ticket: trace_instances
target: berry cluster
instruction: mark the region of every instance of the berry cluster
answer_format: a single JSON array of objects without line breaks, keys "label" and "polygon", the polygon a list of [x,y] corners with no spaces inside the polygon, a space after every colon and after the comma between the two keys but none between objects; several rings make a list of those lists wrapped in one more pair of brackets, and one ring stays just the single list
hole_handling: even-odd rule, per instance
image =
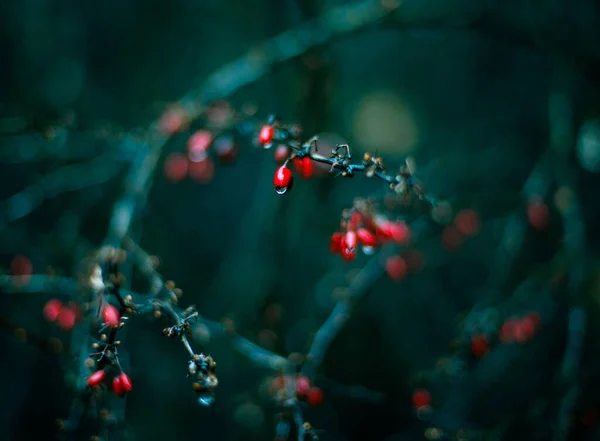
[{"label": "berry cluster", "polygon": [[316,407],[322,404],[324,396],[322,389],[314,386],[308,377],[301,375],[291,376],[290,374],[285,376],[278,376],[273,379],[270,389],[271,394],[278,402],[285,402],[289,397],[289,392],[293,390],[294,398],[305,402],[311,407]]},{"label": "berry cluster", "polygon": [[43,316],[48,321],[56,324],[61,329],[65,331],[71,331],[81,317],[81,312],[76,303],[70,302],[66,305],[57,299],[50,299],[45,305],[43,309]]},{"label": "berry cluster", "polygon": [[[112,383],[112,389],[115,395],[119,397],[123,397],[134,388],[130,378],[125,372],[121,371],[113,377]],[[103,383],[107,376],[107,369],[101,369],[96,371],[89,376],[87,380],[87,385],[91,388],[99,386]]]},{"label": "berry cluster", "polygon": [[387,242],[393,242],[399,244],[405,244],[409,242],[411,235],[408,225],[404,222],[397,222],[391,221],[379,214],[374,214],[366,201],[357,200],[354,208],[344,215],[347,219],[342,220],[342,229],[344,230],[333,233],[330,239],[330,249],[331,253],[341,256],[343,260],[348,262],[355,259],[357,246],[360,245],[365,254],[372,254],[374,249]]}]

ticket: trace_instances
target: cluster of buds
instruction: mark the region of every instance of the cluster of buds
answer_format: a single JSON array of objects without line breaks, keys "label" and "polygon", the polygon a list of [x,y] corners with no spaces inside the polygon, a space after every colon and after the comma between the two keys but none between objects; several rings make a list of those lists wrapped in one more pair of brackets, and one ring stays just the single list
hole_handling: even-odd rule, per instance
[{"label": "cluster of buds", "polygon": [[197,402],[204,406],[210,406],[214,400],[214,392],[218,384],[218,380],[216,374],[216,362],[209,355],[199,354],[194,354],[188,365],[188,375],[197,377],[197,381],[193,383],[193,388],[197,395]]},{"label": "cluster of buds", "polygon": [[[125,372],[121,371],[114,375],[111,383],[114,394],[120,397],[124,397],[127,393],[131,391],[133,386],[130,378]],[[104,382],[107,376],[107,369],[99,369],[90,375],[87,380],[87,385],[92,388],[99,386]]]},{"label": "cluster of buds", "polygon": [[[394,242],[402,245],[408,243],[411,237],[411,233],[407,224],[402,221],[392,221],[378,214],[372,214],[370,209],[365,209],[367,203],[359,200],[353,209],[346,213],[342,222],[342,231],[334,232],[330,239],[330,251],[334,254],[339,255],[347,262],[354,260],[357,252],[357,246],[360,246],[365,254],[372,254],[374,249],[388,242]],[[355,208],[359,206],[362,208]]]},{"label": "cluster of buds", "polygon": [[286,376],[278,376],[274,378],[271,384],[270,391],[271,395],[278,401],[284,402],[290,398],[289,394],[292,390],[295,398],[305,402],[312,407],[317,407],[322,404],[324,396],[322,389],[314,386],[308,377],[302,375],[298,375],[294,377],[288,375]]}]

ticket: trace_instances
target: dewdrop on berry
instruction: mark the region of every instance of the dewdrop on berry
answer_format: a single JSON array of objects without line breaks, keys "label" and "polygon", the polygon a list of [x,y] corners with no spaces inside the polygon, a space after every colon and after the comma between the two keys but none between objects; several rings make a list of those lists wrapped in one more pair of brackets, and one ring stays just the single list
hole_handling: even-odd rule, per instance
[{"label": "dewdrop on berry", "polygon": [[277,169],[274,176],[274,188],[277,194],[283,194],[292,189],[293,185],[293,175],[290,169],[287,168],[286,165],[283,165]]}]

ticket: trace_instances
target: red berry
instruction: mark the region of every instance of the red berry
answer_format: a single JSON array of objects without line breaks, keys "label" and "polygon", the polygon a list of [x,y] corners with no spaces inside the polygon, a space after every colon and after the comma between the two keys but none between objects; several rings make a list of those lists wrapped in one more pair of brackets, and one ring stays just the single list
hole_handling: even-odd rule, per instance
[{"label": "red berry", "polygon": [[520,325],[519,320],[515,318],[511,318],[504,322],[499,332],[499,339],[504,343],[509,343],[515,340],[519,337],[520,329]]},{"label": "red berry", "polygon": [[103,382],[106,376],[106,372],[103,370],[98,370],[90,375],[88,378],[87,383],[89,387],[93,387],[97,386]]},{"label": "red berry", "polygon": [[431,402],[431,398],[430,394],[427,390],[423,389],[418,389],[413,393],[412,400],[413,406],[418,409],[423,408],[421,407],[429,406]]},{"label": "red berry", "polygon": [[350,230],[343,236],[342,243],[342,248],[347,250],[350,251],[354,251],[356,247],[357,241],[357,235],[355,231]]},{"label": "red berry", "polygon": [[334,233],[333,233],[330,239],[330,252],[333,254],[337,254],[341,253],[342,248],[342,244],[343,234],[340,232],[336,232]]},{"label": "red berry", "polygon": [[283,165],[277,169],[274,176],[274,185],[275,191],[279,194],[283,194],[289,190],[293,187],[293,175],[291,171],[284,165]]},{"label": "red berry", "polygon": [[480,230],[481,226],[479,215],[473,210],[463,210],[456,214],[455,218],[454,223],[458,231],[463,234],[467,236],[473,236],[478,234]]},{"label": "red berry", "polygon": [[398,256],[391,256],[386,260],[385,267],[387,273],[390,278],[394,280],[401,280],[406,276],[408,268],[406,262],[402,257]]},{"label": "red berry", "polygon": [[204,160],[207,156],[207,152],[213,140],[213,136],[211,132],[207,130],[197,130],[193,135],[189,137],[187,142],[188,156],[191,161],[196,162]]},{"label": "red berry", "polygon": [[122,372],[118,377],[121,384],[125,392],[128,392],[132,390],[132,383],[130,377],[124,372]]},{"label": "red berry", "polygon": [[169,181],[174,183],[182,181],[188,173],[188,158],[184,155],[180,153],[174,153],[169,155],[164,164],[164,175]]},{"label": "red berry", "polygon": [[360,224],[361,224],[362,216],[359,212],[356,211],[351,214],[350,219],[348,225],[348,229],[353,230],[357,229]]},{"label": "red berry", "polygon": [[113,378],[112,385],[113,392],[117,395],[117,396],[122,397],[124,396],[126,392],[120,378],[120,376]]},{"label": "red berry", "polygon": [[527,215],[530,225],[534,228],[538,230],[544,229],[548,223],[548,208],[546,204],[538,197],[534,197],[529,200],[527,208]]},{"label": "red berry", "polygon": [[274,155],[274,157],[275,161],[279,163],[284,162],[287,158],[289,154],[289,148],[285,145],[284,144],[280,144],[280,146],[279,144],[275,150]]},{"label": "red berry", "polygon": [[296,380],[296,395],[301,398],[302,398],[306,397],[309,392],[311,388],[311,384],[309,379],[307,377],[303,376],[299,376]]},{"label": "red berry", "polygon": [[301,158],[296,157],[293,161],[296,170],[301,177],[307,179],[313,176],[313,163],[311,159],[307,156]]},{"label": "red berry", "polygon": [[238,151],[237,146],[233,137],[231,136],[221,136],[215,140],[214,144],[214,148],[216,152],[219,159],[220,163],[225,164],[231,164],[236,160]]},{"label": "red berry", "polygon": [[214,162],[210,157],[206,157],[204,160],[197,162],[191,162],[189,165],[189,176],[194,180],[201,183],[208,183],[213,179],[215,172]]},{"label": "red berry", "polygon": [[410,239],[411,235],[409,227],[406,223],[398,223],[385,220],[376,222],[377,228],[379,233],[386,239],[390,239],[400,244],[407,243]]},{"label": "red berry", "polygon": [[65,331],[69,331],[73,328],[75,324],[77,319],[77,315],[75,310],[71,308],[67,307],[63,307],[57,320],[57,324],[61,329]]},{"label": "red berry", "polygon": [[186,118],[184,110],[181,107],[174,106],[166,110],[161,117],[158,123],[158,129],[162,134],[166,136],[170,136],[177,132],[182,130],[186,124]]},{"label": "red berry", "polygon": [[259,138],[258,139],[260,144],[264,146],[269,145],[272,143],[274,135],[274,128],[270,125],[264,125],[261,129],[259,134]]},{"label": "red berry", "polygon": [[442,235],[442,242],[445,248],[450,251],[457,250],[462,244],[464,240],[464,236],[455,226],[451,225],[447,225],[444,229]]},{"label": "red berry", "polygon": [[46,320],[53,322],[57,320],[60,315],[62,308],[62,304],[59,300],[51,299],[46,304],[43,309],[43,314]]},{"label": "red berry", "polygon": [[316,387],[312,387],[308,392],[306,398],[307,403],[312,407],[316,407],[322,404],[324,395],[321,389]]},{"label": "red berry", "polygon": [[370,231],[364,228],[359,228],[356,232],[357,238],[361,245],[366,246],[372,247],[372,246],[376,245],[376,238],[374,234]]},{"label": "red berry", "polygon": [[341,256],[344,261],[349,262],[353,261],[356,257],[356,249],[349,249],[343,246],[340,252]]},{"label": "red berry", "polygon": [[112,305],[107,303],[102,309],[102,314],[101,312],[102,319],[109,327],[114,328],[119,327],[120,323],[120,316],[119,312],[116,307]]},{"label": "red berry", "polygon": [[471,342],[471,352],[475,358],[479,359],[486,355],[489,350],[489,338],[485,335],[477,335],[472,337]]}]

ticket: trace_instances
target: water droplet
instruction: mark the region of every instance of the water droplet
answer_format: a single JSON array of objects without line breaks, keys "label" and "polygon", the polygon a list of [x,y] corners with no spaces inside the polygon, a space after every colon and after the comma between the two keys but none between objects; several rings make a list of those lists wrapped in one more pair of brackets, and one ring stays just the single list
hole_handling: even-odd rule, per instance
[{"label": "water droplet", "polygon": [[205,407],[209,407],[213,404],[214,400],[215,400],[214,395],[207,393],[203,393],[199,395],[197,400],[199,404]]},{"label": "water droplet", "polygon": [[363,253],[368,256],[374,254],[375,250],[375,248],[370,246],[364,246],[361,248]]},{"label": "water droplet", "polygon": [[281,195],[282,194],[286,193],[288,189],[288,187],[285,187],[275,186],[275,189],[276,193]]}]

